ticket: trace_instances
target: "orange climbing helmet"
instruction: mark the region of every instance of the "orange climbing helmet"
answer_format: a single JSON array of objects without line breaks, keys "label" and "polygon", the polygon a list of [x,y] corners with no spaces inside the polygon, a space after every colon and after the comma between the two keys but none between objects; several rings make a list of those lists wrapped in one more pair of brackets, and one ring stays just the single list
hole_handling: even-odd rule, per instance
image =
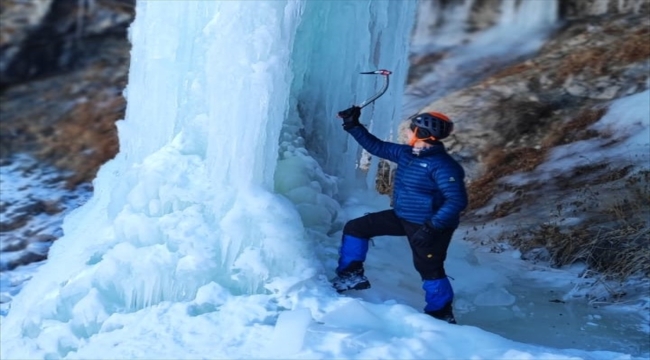
[{"label": "orange climbing helmet", "polygon": [[453,130],[454,126],[453,122],[444,114],[437,112],[428,112],[416,115],[411,120],[410,129],[414,131],[417,138],[423,140],[440,140],[448,137]]}]

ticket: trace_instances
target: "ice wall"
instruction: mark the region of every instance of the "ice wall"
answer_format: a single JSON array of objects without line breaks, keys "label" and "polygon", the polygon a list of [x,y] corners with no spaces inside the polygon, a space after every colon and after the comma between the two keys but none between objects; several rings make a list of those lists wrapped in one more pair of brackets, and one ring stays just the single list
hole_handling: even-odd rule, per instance
[{"label": "ice wall", "polygon": [[[373,95],[383,86],[383,76],[359,75],[360,72],[385,68],[393,71],[388,91],[373,104],[363,109],[361,120],[374,133],[381,138],[389,138],[399,122],[403,91],[408,65],[409,34],[414,20],[416,2],[392,1],[316,1],[308,3],[299,26],[292,59],[294,76],[289,114],[282,135],[282,150],[276,178],[276,189],[293,200],[308,226],[326,230],[336,215],[336,208],[318,193],[338,199],[344,198],[350,189],[366,183],[374,188],[376,166],[371,165],[370,174],[358,170],[360,150],[352,138],[343,131],[336,113]],[[294,165],[300,163],[302,178],[297,180]],[[305,159],[302,153],[306,149],[311,159]],[[320,167],[314,169],[314,159]],[[335,176],[335,180],[322,173]]]},{"label": "ice wall", "polygon": [[16,298],[3,326],[2,349],[3,355],[59,358],[83,345],[84,339],[112,330],[116,314],[128,315],[158,304],[190,301],[217,288],[236,296],[285,294],[323,270],[320,258],[314,255],[314,234],[327,234],[336,220],[341,190],[366,185],[365,175],[354,168],[360,151],[341,129],[335,112],[371,96],[381,85],[376,78],[361,77],[358,72],[383,68],[394,70],[391,89],[376,104],[365,109],[363,119],[381,137],[387,137],[396,122],[407,65],[408,37],[414,14],[414,2],[396,1],[268,1],[138,1],[135,19],[129,33],[133,45],[128,87],[125,92],[128,102],[125,120],[118,123],[121,153],[99,170],[93,198],[64,221],[64,236],[51,247],[49,260]]}]

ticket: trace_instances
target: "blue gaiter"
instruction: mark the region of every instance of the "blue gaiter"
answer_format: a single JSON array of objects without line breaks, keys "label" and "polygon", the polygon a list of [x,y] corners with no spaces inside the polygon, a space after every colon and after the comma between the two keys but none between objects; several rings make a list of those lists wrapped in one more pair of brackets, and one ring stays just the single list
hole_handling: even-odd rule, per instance
[{"label": "blue gaiter", "polygon": [[434,311],[439,310],[445,306],[449,302],[453,301],[454,293],[452,287],[447,277],[434,280],[424,280],[422,288],[425,290],[425,300],[426,302],[425,311]]},{"label": "blue gaiter", "polygon": [[336,271],[338,273],[345,270],[353,261],[358,261],[362,262],[365,261],[369,246],[369,239],[359,238],[349,235],[344,234],[342,238],[342,243],[339,252],[339,259]]}]

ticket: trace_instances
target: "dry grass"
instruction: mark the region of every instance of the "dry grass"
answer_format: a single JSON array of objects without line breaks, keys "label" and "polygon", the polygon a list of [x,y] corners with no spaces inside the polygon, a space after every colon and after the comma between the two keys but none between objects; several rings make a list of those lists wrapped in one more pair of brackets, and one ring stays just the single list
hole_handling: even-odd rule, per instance
[{"label": "dry grass", "polygon": [[498,79],[508,77],[514,75],[520,74],[526,71],[531,70],[536,68],[536,65],[531,61],[525,61],[527,62],[520,63],[509,67],[494,74],[490,79],[495,80],[493,79]]},{"label": "dry grass", "polygon": [[509,236],[509,242],[523,252],[540,247],[548,249],[551,257],[551,265],[557,267],[571,264],[582,260],[592,269],[612,278],[625,279],[632,275],[650,276],[650,250],[647,242],[650,235],[650,228],[644,225],[628,226],[620,222],[613,228],[600,226],[593,223],[570,229],[564,229],[555,224],[543,224],[531,230],[520,232],[521,235]]},{"label": "dry grass", "polygon": [[557,81],[561,83],[572,74],[589,74],[593,76],[601,76],[606,75],[611,71],[610,66],[614,64],[619,67],[636,62],[645,60],[650,57],[650,45],[648,45],[648,39],[650,35],[650,29],[646,28],[642,28],[629,35],[622,31],[620,41],[611,42],[605,45],[589,48],[573,52],[564,57],[557,69],[556,77]]},{"label": "dry grass", "polygon": [[[530,172],[544,161],[549,150],[553,147],[598,136],[597,132],[586,128],[599,120],[605,113],[605,109],[589,109],[581,112],[569,121],[553,125],[542,140],[540,149],[528,147],[510,149],[498,148],[492,148],[484,152],[483,157],[484,168],[489,170],[485,174],[470,184],[468,190],[470,203],[468,209],[477,209],[485,205],[494,195],[497,189],[497,181],[503,177],[518,172]],[[499,218],[507,215],[509,209],[514,209],[523,198],[520,198],[509,204],[502,204],[494,215]]]},{"label": "dry grass", "polygon": [[381,159],[378,164],[378,168],[377,175],[375,181],[375,185],[376,189],[380,194],[385,195],[392,196],[393,184],[394,177],[395,173],[395,169],[391,167],[391,163],[389,161]]},{"label": "dry grass", "polygon": [[[70,175],[65,177],[70,188],[93,179],[100,166],[113,157],[118,151],[118,140],[115,121],[124,117],[126,102],[120,91],[125,86],[128,67],[128,60],[113,66],[95,65],[75,71],[8,88],[0,97],[0,108],[3,118],[0,124],[0,157],[5,157],[17,152],[25,152],[35,155],[38,159],[67,171]],[[125,51],[124,47],[116,46],[115,52]]]},{"label": "dry grass", "polygon": [[[633,173],[634,167],[630,165],[617,165],[596,162],[574,168],[561,177],[554,180],[554,187],[578,196],[564,209],[561,203],[557,203],[557,210],[549,222],[502,234],[499,239],[507,241],[524,253],[530,250],[542,248],[548,250],[552,266],[561,266],[580,261],[584,262],[593,270],[608,278],[625,279],[633,275],[650,276],[650,170]],[[489,215],[495,218],[503,217],[519,211],[534,200],[534,185],[515,187],[497,184],[499,179],[516,172],[529,172],[545,160],[547,152],[557,146],[596,137],[607,138],[609,134],[603,134],[587,129],[604,115],[605,109],[584,110],[569,121],[553,125],[542,140],[540,148],[491,149],[485,153],[483,164],[488,171],[469,185],[470,209],[482,208],[498,191],[508,191],[515,195],[514,199],[498,204]],[[564,226],[563,221],[566,216],[582,218],[583,222],[577,226]]]},{"label": "dry grass", "polygon": [[[633,32],[622,26],[612,24],[603,28],[601,36],[589,35],[590,38],[598,39],[609,38],[606,43],[582,48],[578,51],[573,51],[563,56],[561,62],[553,68],[547,68],[542,71],[548,71],[551,78],[555,79],[556,84],[563,83],[570,75],[583,74],[596,77],[611,74],[613,67],[620,68],[633,63],[650,59],[650,28],[643,26],[639,27]],[[507,68],[490,77],[493,80],[521,74],[530,71],[539,71],[539,67],[544,65],[530,61],[526,61]],[[575,35],[583,34],[586,30],[582,30]]]},{"label": "dry grass", "polygon": [[104,98],[100,95],[95,99],[77,105],[65,116],[61,119],[55,131],[47,136],[43,136],[40,142],[43,148],[36,154],[41,158],[54,160],[54,166],[65,169],[74,169],[74,174],[67,181],[70,188],[82,183],[91,181],[102,164],[114,157],[118,150],[119,145],[115,121],[123,116],[126,104],[123,97],[108,97]]},{"label": "dry grass", "polygon": [[[641,171],[625,179],[625,185],[622,189],[594,196],[584,202],[600,202],[590,207],[598,210],[579,226],[570,228],[561,226],[559,221],[553,221],[528,229],[519,230],[514,234],[502,234],[509,242],[523,252],[540,247],[548,249],[552,266],[561,266],[583,261],[592,269],[608,277],[619,279],[624,279],[634,275],[650,276],[650,207],[650,171]],[[558,220],[563,216],[557,213]]]},{"label": "dry grass", "polygon": [[495,126],[500,137],[494,143],[500,145],[512,147],[535,142],[538,138],[542,137],[552,123],[553,117],[554,105],[548,102],[533,101],[522,99],[516,99],[506,98],[497,102],[490,110],[496,114],[500,120]]},{"label": "dry grass", "polygon": [[520,211],[522,206],[526,206],[531,197],[527,195],[524,188],[518,188],[513,190],[516,195],[515,199],[497,204],[492,211],[491,216],[496,219],[504,217],[512,213]]},{"label": "dry grass", "polygon": [[542,139],[541,146],[544,148],[549,148],[587,139],[593,138],[598,136],[598,132],[586,128],[602,118],[606,111],[605,109],[585,109],[569,121],[565,123],[559,123],[552,125],[546,136]]},{"label": "dry grass", "polygon": [[483,206],[495,195],[497,187],[497,181],[503,177],[519,171],[530,171],[543,162],[547,151],[531,148],[505,149],[493,148],[487,152],[483,162],[486,169],[490,169],[483,176],[470,183],[468,188],[469,202],[468,210],[478,209]]}]

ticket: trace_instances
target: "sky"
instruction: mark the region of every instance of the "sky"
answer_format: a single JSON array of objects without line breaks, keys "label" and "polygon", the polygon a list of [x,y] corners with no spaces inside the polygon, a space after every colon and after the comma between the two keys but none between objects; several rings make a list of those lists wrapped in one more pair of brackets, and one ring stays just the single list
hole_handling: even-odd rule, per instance
[{"label": "sky", "polygon": [[[358,72],[390,67],[392,84],[404,84],[407,68],[408,41],[415,13],[415,2],[306,2],[284,1],[254,2],[138,2],[136,19],[128,34],[133,44],[125,120],[118,122],[121,152],[99,170],[90,201],[68,214],[63,225],[64,236],[50,248],[50,255],[16,297],[2,323],[0,355],[3,359],[22,358],[166,358],[435,359],[635,359],[649,356],[631,344],[593,349],[582,339],[575,346],[559,340],[542,346],[526,340],[525,333],[516,341],[467,323],[511,324],[547,310],[549,295],[530,285],[523,301],[520,284],[548,281],[548,271],[522,262],[514,250],[496,255],[479,251],[461,240],[464,228],[457,230],[447,265],[458,295],[455,306],[460,325],[451,325],[422,314],[423,296],[403,238],[377,237],[367,260],[372,289],[340,296],[330,286],[343,224],[351,218],[388,207],[388,199],[373,193],[374,177],[358,170],[360,150],[340,127],[335,112],[374,94],[382,79],[360,76]],[[400,119],[402,86],[393,86],[382,99],[364,110],[362,121],[381,138],[388,138]],[[622,116],[636,135],[648,131],[648,91],[614,104],[599,126]],[[599,311],[575,308],[574,317],[584,322],[585,334],[600,336],[591,329],[612,326]],[[554,272],[552,284],[562,291],[577,268]],[[645,152],[648,146],[642,136],[630,137],[628,145]]]}]

